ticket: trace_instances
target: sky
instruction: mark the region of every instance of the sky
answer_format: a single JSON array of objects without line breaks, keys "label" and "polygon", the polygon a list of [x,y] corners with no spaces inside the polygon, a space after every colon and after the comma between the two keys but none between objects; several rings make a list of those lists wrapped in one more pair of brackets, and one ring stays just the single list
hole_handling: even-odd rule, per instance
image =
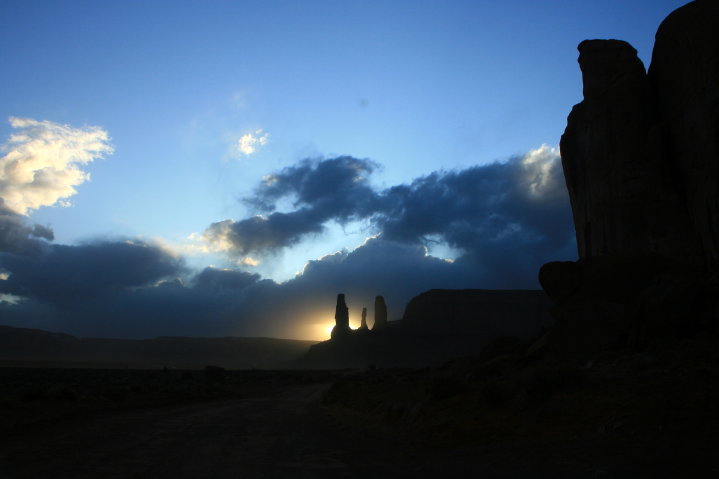
[{"label": "sky", "polygon": [[686,2],[665,0],[349,1],[2,1],[0,11],[0,324],[100,337],[209,336],[265,336],[324,340],[333,321],[335,295],[345,293],[354,327],[366,305],[371,323],[374,295],[384,295],[391,319],[399,319],[409,299],[430,288],[538,288],[537,269],[547,261],[577,259],[574,230],[557,147],[571,107],[583,99],[576,47],[585,38],[616,38],[630,42],[648,67],[656,29],[664,17]]}]

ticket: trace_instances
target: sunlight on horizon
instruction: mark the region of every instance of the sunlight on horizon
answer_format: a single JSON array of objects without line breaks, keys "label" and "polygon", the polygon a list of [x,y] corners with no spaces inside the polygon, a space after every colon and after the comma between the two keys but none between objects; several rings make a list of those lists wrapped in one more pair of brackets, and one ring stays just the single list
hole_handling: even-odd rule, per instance
[{"label": "sunlight on horizon", "polygon": [[[312,331],[312,339],[322,341],[330,339],[332,330],[335,324],[334,319],[329,321],[325,321],[313,323],[309,325]],[[360,324],[350,319],[350,329],[355,330],[359,328]]]}]

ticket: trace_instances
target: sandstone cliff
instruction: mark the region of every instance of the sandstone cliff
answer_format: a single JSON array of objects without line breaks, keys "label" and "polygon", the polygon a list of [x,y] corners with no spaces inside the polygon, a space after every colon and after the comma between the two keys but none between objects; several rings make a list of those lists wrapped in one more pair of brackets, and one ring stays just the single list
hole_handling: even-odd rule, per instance
[{"label": "sandstone cliff", "polygon": [[648,74],[630,44],[617,40],[588,40],[579,44],[579,64],[583,75],[584,100],[572,109],[560,144],[562,161],[574,217],[580,261],[547,264],[540,271],[540,283],[555,303],[554,314],[559,322],[549,336],[549,346],[562,353],[588,355],[610,349],[642,347],[655,338],[681,337],[714,328],[717,321],[717,299],[719,295],[719,60],[719,2],[695,1],[675,11],[660,25]]},{"label": "sandstone cliff", "polygon": [[579,45],[579,62],[583,77],[584,100],[573,108],[560,144],[564,171],[573,211],[580,258],[613,253],[656,253],[670,258],[685,259],[700,267],[715,269],[719,258],[719,147],[717,141],[719,130],[719,37],[716,33],[719,23],[719,3],[699,0],[682,7],[667,17],[658,30],[651,66],[647,74],[633,47],[620,40],[587,40]]},{"label": "sandstone cliff", "polygon": [[541,332],[542,328],[551,325],[551,319],[548,312],[550,304],[545,292],[532,290],[482,290],[476,289],[454,290],[444,290],[436,289],[422,293],[411,300],[406,307],[403,317],[402,326],[403,332],[411,334],[446,335],[475,335],[486,340],[477,339],[478,343],[501,336],[530,337]]},{"label": "sandstone cliff", "polygon": [[703,0],[690,3],[669,15],[659,27],[648,76],[652,88],[658,119],[662,126],[661,134],[664,138],[672,173],[676,174],[676,183],[688,212],[690,226],[697,244],[698,254],[710,268],[716,270],[719,266],[719,33],[719,1]]}]

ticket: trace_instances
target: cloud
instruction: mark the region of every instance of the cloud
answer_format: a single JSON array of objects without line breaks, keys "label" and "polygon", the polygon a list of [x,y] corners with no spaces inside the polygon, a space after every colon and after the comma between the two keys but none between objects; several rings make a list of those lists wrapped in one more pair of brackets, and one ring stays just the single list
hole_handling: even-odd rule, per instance
[{"label": "cloud", "polygon": [[[308,235],[316,235],[323,232],[325,223],[332,220],[344,223],[370,216],[377,208],[377,195],[368,182],[368,177],[379,167],[375,162],[343,156],[327,160],[305,160],[294,166],[285,168],[276,174],[264,178],[252,197],[245,198],[244,202],[259,212],[271,212],[265,215],[259,214],[239,221],[225,220],[211,224],[202,234],[202,238],[216,251],[225,251],[239,256],[274,251],[296,244]],[[287,213],[275,211],[277,201],[290,196],[296,209]]]},{"label": "cloud", "polygon": [[[557,149],[543,146],[524,155],[501,162],[454,171],[437,171],[408,183],[377,191],[370,183],[370,176],[380,167],[375,162],[345,156],[321,160],[306,160],[265,177],[245,203],[262,214],[236,221],[226,220],[211,225],[203,234],[204,239],[218,249],[237,255],[270,253],[297,243],[307,236],[320,234],[330,220],[344,225],[352,221],[367,221],[373,233],[392,241],[425,245],[438,241],[467,255],[486,258],[487,263],[505,255],[499,254],[509,247],[530,250],[532,257],[545,257],[553,252],[570,248],[574,237],[572,220]],[[289,199],[295,209],[288,212],[275,211],[281,199]]]},{"label": "cloud", "polygon": [[212,249],[219,251],[226,251],[236,255],[246,255],[256,252],[271,251],[294,244],[309,233],[319,233],[323,230],[322,221],[318,221],[313,210],[303,209],[288,214],[276,212],[266,216],[257,215],[240,221],[225,220],[220,222],[214,223],[203,232],[202,238],[210,244]]},{"label": "cloud", "polygon": [[547,243],[553,246],[564,244],[574,233],[559,155],[556,149],[543,146],[522,156],[512,158],[507,161],[450,172],[436,172],[415,180],[411,183],[390,188],[382,194],[382,207],[373,218],[375,225],[386,237],[400,241],[423,241],[429,237],[439,237],[450,246],[468,253],[482,251],[492,244],[505,245],[514,242],[539,245]]},{"label": "cloud", "polygon": [[0,254],[0,271],[4,277],[0,283],[0,298],[17,298],[15,302],[0,302],[0,315],[3,324],[67,332],[83,336],[129,337],[150,337],[160,335],[215,335],[240,334],[245,331],[259,333],[263,327],[252,320],[257,316],[244,308],[247,289],[260,281],[259,275],[236,270],[220,269],[208,267],[196,274],[191,274],[183,260],[160,246],[138,241],[103,241],[77,245],[49,245],[38,255],[24,256],[7,253]]},{"label": "cloud", "polygon": [[257,282],[261,277],[257,274],[251,274],[246,272],[228,269],[220,269],[211,267],[207,267],[198,274],[194,280],[197,287],[205,289],[241,289]]},{"label": "cloud", "polygon": [[18,214],[27,215],[29,211],[44,206],[59,204],[65,206],[69,204],[66,199],[77,193],[75,187],[88,180],[91,176],[81,167],[112,152],[107,132],[97,127],[76,128],[51,122],[11,117],[9,121],[11,126],[18,130],[0,147],[0,151],[5,154],[0,159],[0,196],[4,201],[5,208]]},{"label": "cloud", "polygon": [[451,264],[428,255],[425,248],[372,238],[353,251],[343,251],[309,262],[302,273],[292,280],[280,284],[237,269],[206,268],[183,281],[178,278],[188,273],[182,262],[157,246],[135,242],[103,242],[74,246],[51,246],[36,258],[0,254],[0,268],[8,277],[0,283],[0,295],[23,298],[15,304],[0,304],[0,316],[5,324],[67,332],[83,336],[145,337],[163,335],[230,335],[316,338],[317,331],[310,325],[331,321],[337,292],[347,292],[353,318],[359,314],[362,306],[370,306],[375,294],[384,294],[388,300],[392,319],[401,315],[404,303],[419,291],[433,287],[460,287],[464,279]]},{"label": "cloud", "polygon": [[0,197],[0,253],[5,252],[23,255],[30,255],[40,253],[47,245],[47,241],[52,241],[54,238],[54,233],[50,228],[37,224],[30,226],[24,217],[8,209],[4,205],[4,200]]},{"label": "cloud", "polygon": [[163,278],[176,275],[183,271],[183,261],[159,247],[141,242],[127,241],[106,241],[73,246],[65,245],[49,245],[40,255],[26,256],[7,254],[0,255],[0,268],[10,272],[10,277],[2,283],[0,292],[37,299],[60,305],[73,304],[79,302],[98,302],[109,294],[127,288],[135,288],[155,283]]},{"label": "cloud", "polygon": [[240,154],[247,156],[252,155],[258,148],[267,144],[269,136],[268,132],[264,134],[262,129],[258,129],[253,133],[248,133],[240,137],[236,144],[236,151]]},{"label": "cloud", "polygon": [[296,207],[307,207],[317,212],[317,217],[324,221],[331,219],[346,221],[370,214],[375,207],[372,203],[376,197],[376,193],[369,184],[369,176],[379,169],[379,164],[367,159],[358,159],[348,156],[341,156],[333,159],[317,160],[306,159],[293,166],[284,168],[278,173],[266,176],[255,190],[254,195],[244,199],[245,203],[264,212],[273,211],[276,207],[275,202],[286,197],[292,198]]},{"label": "cloud", "polygon": [[248,256],[241,259],[241,265],[253,267],[258,266],[261,262],[257,259]]},{"label": "cloud", "polygon": [[0,293],[24,298],[16,304],[0,304],[0,315],[4,324],[66,332],[82,336],[131,337],[138,338],[166,335],[209,336],[266,336],[315,339],[321,330],[317,325],[330,323],[333,319],[336,293],[346,293],[352,321],[358,322],[362,307],[368,307],[371,315],[374,296],[382,293],[387,301],[390,319],[399,319],[408,301],[420,292],[433,288],[502,287],[526,288],[535,287],[536,270],[530,275],[517,273],[511,264],[505,264],[503,269],[487,268],[467,256],[453,263],[429,255],[425,246],[373,237],[353,250],[340,251],[309,262],[301,273],[291,280],[280,284],[237,269],[206,268],[182,281],[177,278],[188,273],[180,261],[155,246],[117,242],[75,246],[52,247],[40,260],[0,254],[0,269],[8,273],[8,279],[0,282]]},{"label": "cloud", "polygon": [[[0,317],[4,324],[68,332],[83,336],[148,337],[163,335],[224,335],[316,338],[322,324],[332,322],[336,293],[346,293],[351,320],[358,320],[362,306],[371,309],[375,294],[385,295],[391,320],[400,318],[409,299],[430,288],[538,288],[537,271],[545,261],[576,258],[572,218],[557,151],[545,146],[503,162],[452,171],[438,171],[404,184],[382,189],[373,187],[369,180],[380,166],[370,161],[348,157],[302,161],[265,178],[244,202],[257,210],[257,216],[214,223],[204,232],[205,241],[215,241],[232,255],[256,258],[321,233],[327,222],[365,221],[373,235],[355,249],[339,251],[308,262],[300,274],[280,284],[243,270],[244,265],[233,269],[207,268],[195,273],[187,269],[182,259],[159,245],[136,241],[105,241],[72,246],[49,244],[40,229],[33,237],[33,227],[25,225],[24,241],[36,241],[40,247],[25,255],[13,250],[0,253],[0,271],[7,277],[0,282],[0,295],[23,299],[13,304],[0,302]],[[453,263],[428,253],[434,241],[458,251]],[[291,205],[288,211],[278,211],[278,203]]]}]

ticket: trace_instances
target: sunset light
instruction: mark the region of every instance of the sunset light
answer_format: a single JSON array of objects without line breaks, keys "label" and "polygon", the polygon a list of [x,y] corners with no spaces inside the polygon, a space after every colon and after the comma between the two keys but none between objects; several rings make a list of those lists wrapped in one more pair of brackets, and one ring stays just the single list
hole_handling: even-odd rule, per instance
[{"label": "sunset light", "polygon": [[445,479],[537,477],[719,477],[719,400],[719,0],[492,1],[488,0],[178,0],[168,1],[1,0],[0,26],[0,477],[95,479],[99,477],[441,477]]},{"label": "sunset light", "polygon": [[368,323],[373,325],[372,302],[375,294],[386,297],[389,319],[401,319],[406,304],[417,295],[432,288],[538,289],[537,272],[542,263],[576,259],[576,241],[558,146],[570,109],[582,96],[574,49],[582,39],[611,37],[627,39],[648,65],[656,26],[681,0],[638,0],[644,14],[623,15],[621,24],[615,21],[621,2],[553,2],[513,1],[247,2],[164,2],[57,2],[38,0],[0,1],[3,86],[0,95],[0,299],[0,324],[87,336],[142,339],[160,336],[273,336],[301,340],[328,340],[333,325],[335,295],[347,294],[351,330],[359,328],[362,307],[369,307]]}]

